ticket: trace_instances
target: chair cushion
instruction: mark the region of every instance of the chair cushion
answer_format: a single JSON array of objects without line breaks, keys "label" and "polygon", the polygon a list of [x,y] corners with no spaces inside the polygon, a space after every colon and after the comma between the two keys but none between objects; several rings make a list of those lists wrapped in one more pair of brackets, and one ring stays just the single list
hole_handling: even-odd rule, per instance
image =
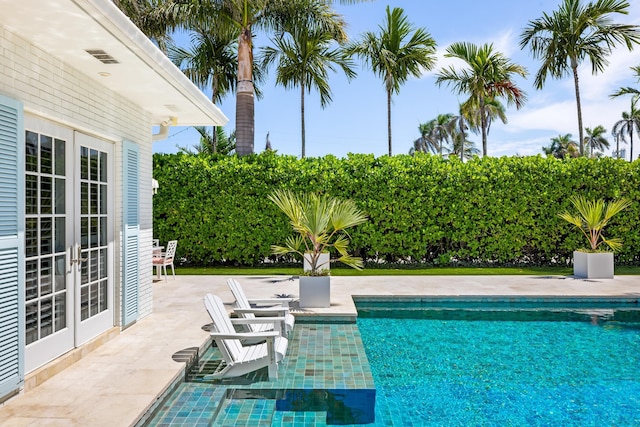
[{"label": "chair cushion", "polygon": [[163,264],[164,262],[164,258],[157,257],[153,257],[152,259],[152,263],[155,264]]}]

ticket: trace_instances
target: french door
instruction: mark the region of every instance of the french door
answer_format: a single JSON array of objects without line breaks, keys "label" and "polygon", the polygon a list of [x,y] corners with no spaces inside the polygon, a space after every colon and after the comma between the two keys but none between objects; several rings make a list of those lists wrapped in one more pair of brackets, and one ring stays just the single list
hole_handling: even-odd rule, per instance
[{"label": "french door", "polygon": [[113,303],[113,145],[109,143],[52,123],[31,117],[25,117],[25,212],[25,330],[26,334],[25,371],[29,372],[93,338],[114,325]]}]

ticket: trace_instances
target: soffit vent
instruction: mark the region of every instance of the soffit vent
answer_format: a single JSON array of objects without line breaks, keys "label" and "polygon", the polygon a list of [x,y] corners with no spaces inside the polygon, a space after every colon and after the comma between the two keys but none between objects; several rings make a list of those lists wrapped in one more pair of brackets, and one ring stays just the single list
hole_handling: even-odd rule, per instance
[{"label": "soffit vent", "polygon": [[105,64],[118,64],[119,62],[105,51],[100,49],[88,49],[85,51],[100,61]]}]

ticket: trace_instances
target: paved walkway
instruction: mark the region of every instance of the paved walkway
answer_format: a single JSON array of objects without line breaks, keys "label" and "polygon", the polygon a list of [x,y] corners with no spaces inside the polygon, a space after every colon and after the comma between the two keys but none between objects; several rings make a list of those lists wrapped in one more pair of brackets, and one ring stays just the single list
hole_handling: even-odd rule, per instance
[{"label": "paved walkway", "polygon": [[[203,346],[209,337],[201,327],[211,322],[201,300],[206,292],[216,293],[227,303],[234,302],[224,276],[178,276],[176,280],[160,281],[154,283],[154,313],[106,342],[70,366],[33,389],[19,395],[0,406],[0,426],[86,426],[125,427],[135,424],[171,382],[184,374],[184,362],[180,361],[181,350]],[[619,276],[611,280],[585,280],[566,277],[535,276],[376,276],[372,277],[332,277],[332,307],[325,309],[307,310],[296,315],[327,315],[354,316],[356,312],[351,295],[424,295],[575,296],[607,296],[640,297],[640,276]],[[297,281],[285,276],[237,277],[250,298],[271,297],[275,294],[297,295]]]}]

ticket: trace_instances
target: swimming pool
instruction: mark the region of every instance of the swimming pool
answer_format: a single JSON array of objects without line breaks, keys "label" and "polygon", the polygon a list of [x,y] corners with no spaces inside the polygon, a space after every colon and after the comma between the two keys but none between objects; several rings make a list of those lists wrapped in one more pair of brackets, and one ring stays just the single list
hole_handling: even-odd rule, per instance
[{"label": "swimming pool", "polygon": [[376,425],[413,426],[551,426],[621,426],[640,425],[640,314],[636,300],[589,299],[519,300],[479,299],[426,299],[398,301],[358,301],[358,324],[376,386]]},{"label": "swimming pool", "polygon": [[266,381],[266,371],[221,384],[207,380],[208,365],[220,359],[217,348],[207,350],[191,374],[174,391],[145,425],[152,426],[305,426],[351,425],[355,421],[371,427],[394,426],[640,426],[640,308],[635,299],[583,298],[414,298],[409,299],[385,298],[356,299],[359,315],[357,323],[297,323],[278,380]]}]

